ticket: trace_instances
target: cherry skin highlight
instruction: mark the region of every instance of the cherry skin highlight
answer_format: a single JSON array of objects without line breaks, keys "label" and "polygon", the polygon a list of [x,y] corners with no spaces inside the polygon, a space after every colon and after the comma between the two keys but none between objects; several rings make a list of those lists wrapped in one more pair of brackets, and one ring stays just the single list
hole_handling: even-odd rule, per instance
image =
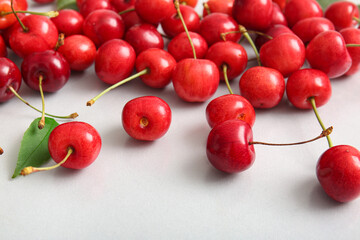
[{"label": "cherry skin highlight", "polygon": [[59,11],[59,15],[55,18],[51,18],[51,21],[55,24],[57,28],[60,33],[64,33],[66,37],[67,36],[78,34],[82,34],[82,28],[84,20],[83,16],[78,12],[72,9],[63,9]]},{"label": "cherry skin highlight", "polygon": [[157,24],[159,23],[166,18],[170,16],[176,11],[174,5],[173,0],[136,0],[135,3],[135,9],[140,18],[141,18],[147,22],[153,24]]},{"label": "cherry skin highlight", "polygon": [[7,101],[15,95],[8,89],[9,86],[13,87],[16,92],[19,90],[22,82],[22,78],[21,73],[19,69],[15,63],[9,59],[4,57],[0,57],[0,104],[1,102],[5,102]]}]

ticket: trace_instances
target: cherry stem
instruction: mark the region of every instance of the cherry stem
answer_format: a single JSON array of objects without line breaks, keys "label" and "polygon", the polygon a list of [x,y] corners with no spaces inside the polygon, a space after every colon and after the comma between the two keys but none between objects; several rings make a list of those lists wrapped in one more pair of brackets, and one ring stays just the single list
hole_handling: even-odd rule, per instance
[{"label": "cherry stem", "polygon": [[136,78],[149,73],[150,71],[151,70],[147,68],[143,70],[123,80],[122,80],[106,89],[98,95],[87,102],[86,106],[91,106],[102,96],[108,92]]},{"label": "cherry stem", "polygon": [[135,8],[129,8],[131,9],[127,9],[118,13],[120,15],[130,12],[135,11]]},{"label": "cherry stem", "polygon": [[58,11],[40,12],[37,12],[21,10],[15,10],[17,11],[6,12],[2,12],[1,11],[0,16],[5,16],[10,14],[19,13],[26,13],[34,15],[38,15],[45,16],[51,18],[56,17],[60,14],[59,13]]},{"label": "cherry stem", "polygon": [[57,51],[59,47],[62,47],[60,46],[64,45],[64,41],[65,37],[64,33],[60,33],[58,37],[58,40],[55,47],[55,51]]},{"label": "cherry stem", "polygon": [[210,15],[211,13],[209,5],[208,5],[206,1],[205,3],[204,1],[203,6],[207,14]]},{"label": "cherry stem", "polygon": [[[245,30],[249,33],[255,33],[259,35],[263,36],[271,40],[273,39],[273,37],[267,34],[257,31],[249,30]],[[226,35],[230,34],[243,33],[240,31],[228,31],[230,32],[221,33],[220,36],[223,41],[226,41]]]},{"label": "cherry stem", "polygon": [[[314,112],[319,123],[321,127],[324,131],[326,130],[325,125],[323,123],[317,110],[315,99],[315,97],[310,97],[309,99],[308,97],[308,102],[309,100],[311,104]],[[333,145],[332,141],[331,140],[330,136],[326,136],[328,143],[330,149]]]},{"label": "cherry stem", "polygon": [[28,32],[28,28],[24,25],[18,16],[13,6],[13,0],[11,0],[11,7],[12,11],[14,14],[17,20],[22,28],[24,32]]},{"label": "cherry stem", "polygon": [[360,19],[354,16],[353,15],[353,20],[354,20],[359,23],[360,23]]},{"label": "cherry stem", "polygon": [[305,141],[298,142],[292,143],[286,143],[282,144],[272,143],[259,142],[253,141],[254,142],[249,142],[249,145],[257,144],[273,146],[284,146],[299,145],[309,143],[317,140],[326,136],[327,138],[330,135],[333,129],[333,127],[331,126],[323,131],[320,135],[312,139]]},{"label": "cherry stem", "polygon": [[360,47],[360,44],[346,44],[346,47]]},{"label": "cherry stem", "polygon": [[181,21],[188,38],[193,52],[194,58],[195,59],[197,59],[196,54],[195,48],[194,46],[188,30],[185,22],[182,15],[181,10],[180,12],[179,0],[174,0],[175,9],[176,9],[178,16],[179,17]]},{"label": "cherry stem", "polygon": [[258,63],[259,66],[261,66],[261,63],[259,53],[256,47],[247,30],[244,26],[240,25],[239,24],[239,29],[240,31],[247,40],[253,49],[255,53]]},{"label": "cherry stem", "polygon": [[[42,111],[33,106],[28,102],[21,97],[15,90],[12,86],[8,86],[8,89],[20,100],[28,106],[35,110],[36,111],[41,113]],[[59,116],[51,114],[45,113],[45,115],[56,118],[63,119],[74,119],[79,116],[78,115],[76,112],[66,116]]]},{"label": "cherry stem", "polygon": [[30,166],[26,167],[23,169],[22,169],[20,174],[23,176],[25,176],[35,172],[51,170],[56,168],[60,166],[67,161],[70,156],[74,151],[73,148],[69,147],[67,150],[67,154],[63,160],[57,164],[49,167],[38,168]]},{"label": "cherry stem", "polygon": [[45,125],[45,104],[44,95],[42,87],[43,77],[41,74],[39,77],[39,90],[41,95],[42,105],[42,111],[41,111],[42,113],[41,118],[38,124],[38,128],[41,129],[43,129]]},{"label": "cherry stem", "polygon": [[0,146],[0,154],[1,156],[4,152],[4,151]]},{"label": "cherry stem", "polygon": [[233,94],[233,92],[229,83],[228,77],[227,74],[228,67],[227,64],[223,64],[222,67],[223,72],[224,76],[224,79],[230,94]]}]

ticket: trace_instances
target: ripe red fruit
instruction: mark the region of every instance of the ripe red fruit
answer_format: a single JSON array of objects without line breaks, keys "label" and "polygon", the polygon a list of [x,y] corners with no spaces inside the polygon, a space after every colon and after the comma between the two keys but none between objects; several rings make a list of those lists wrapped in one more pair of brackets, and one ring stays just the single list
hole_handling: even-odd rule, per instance
[{"label": "ripe red fruit", "polygon": [[[347,49],[350,55],[352,60],[352,64],[350,68],[345,74],[347,75],[351,75],[356,73],[360,68],[360,48],[358,47],[352,47],[348,46]],[[340,32],[343,37],[346,44],[360,44],[360,29],[349,27],[351,28],[346,28],[341,30]]]},{"label": "ripe red fruit", "polygon": [[[275,38],[280,35],[286,33],[294,34],[291,29],[290,30],[287,26],[279,24],[275,24],[266,30],[265,34],[270,36],[273,38]],[[258,35],[255,40],[256,47],[259,49],[263,46],[262,45],[271,40],[269,38],[264,36]]]},{"label": "ripe red fruit", "polygon": [[120,12],[125,10],[129,8],[130,7],[134,7],[135,0],[110,0],[111,5],[116,9],[116,12]]},{"label": "ripe red fruit", "polygon": [[304,43],[305,44],[312,40],[315,36],[322,32],[330,30],[335,30],[333,23],[329,20],[325,18],[321,17],[313,17],[309,18],[306,18],[297,22],[292,28],[292,30]]},{"label": "ripe red fruit", "polygon": [[347,145],[339,145],[330,148],[323,153],[320,157],[317,164],[316,171],[317,177],[324,191],[333,199],[340,202],[348,202],[357,198],[360,194],[360,152],[354,147]]},{"label": "ripe red fruit", "polygon": [[[216,12],[220,13],[224,13],[230,16],[232,16],[233,6],[234,0],[208,0],[206,3],[209,8],[210,13],[214,13]],[[207,16],[208,14],[207,10],[204,7],[203,12],[203,17]]]},{"label": "ripe red fruit", "polygon": [[175,11],[173,0],[136,0],[135,3],[135,9],[140,18],[141,18],[147,22],[152,24],[156,24],[159,23],[166,18],[172,15]]},{"label": "ripe red fruit", "polygon": [[56,26],[59,32],[65,34],[65,36],[68,36],[82,33],[82,28],[84,20],[83,16],[78,12],[72,9],[63,9],[59,11],[59,15],[55,18],[51,18],[51,20]]},{"label": "ripe red fruit", "polygon": [[253,136],[251,128],[249,124],[240,120],[229,120],[215,126],[210,133],[207,140],[207,151],[206,151],[208,159],[215,168],[226,173],[234,173],[243,171],[251,167],[255,159],[255,153],[254,146],[248,144],[253,140]]},{"label": "ripe red fruit", "polygon": [[9,59],[4,57],[0,57],[0,104],[1,102],[5,102],[7,101],[15,95],[9,90],[8,89],[9,86],[13,87],[16,92],[19,90],[22,82],[22,78],[21,73],[19,69],[16,64]]},{"label": "ripe red fruit", "polygon": [[115,8],[111,5],[110,0],[82,0],[82,2],[80,4],[79,10],[81,15],[85,18],[92,12],[96,10],[105,9],[115,11]]},{"label": "ripe red fruit", "polygon": [[[0,17],[0,29],[2,30],[7,28],[14,24],[16,22],[16,18],[14,14],[7,14],[9,15],[1,16]],[[4,0],[0,1],[0,12],[12,12],[11,5],[11,0]],[[13,6],[15,10],[26,10],[27,6],[26,4],[26,9],[25,6],[21,6],[18,2],[14,0]]]},{"label": "ripe red fruit", "polygon": [[7,55],[7,47],[3,37],[0,35],[0,57],[6,57]]},{"label": "ripe red fruit", "polygon": [[294,26],[297,22],[303,19],[311,17],[321,17],[323,16],[323,12],[321,7],[317,1],[315,0],[291,0],[287,2],[287,3],[284,10],[284,14],[287,20],[289,27],[290,27]]},{"label": "ripe red fruit", "polygon": [[339,31],[342,29],[349,27],[354,27],[358,24],[356,20],[353,18],[359,18],[359,11],[357,5],[351,2],[347,1],[339,1],[333,3],[326,8],[324,16],[331,21],[334,25],[336,30]]},{"label": "ripe red fruit", "polygon": [[280,24],[285,26],[289,25],[287,23],[287,21],[282,11],[277,3],[273,2],[272,1],[273,5],[273,11],[272,15],[271,26],[276,24]]},{"label": "ripe red fruit", "polygon": [[171,120],[171,110],[169,106],[166,102],[159,98],[154,96],[146,96],[142,97],[136,98],[127,103],[124,107],[122,113],[122,123],[125,130],[130,136],[138,140],[152,141],[158,139],[164,135],[168,130],[170,126]]}]

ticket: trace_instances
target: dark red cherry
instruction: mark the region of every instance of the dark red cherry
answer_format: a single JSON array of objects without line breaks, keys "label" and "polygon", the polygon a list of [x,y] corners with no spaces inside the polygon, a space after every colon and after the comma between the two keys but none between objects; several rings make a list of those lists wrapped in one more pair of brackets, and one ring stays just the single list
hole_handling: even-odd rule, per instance
[{"label": "dark red cherry", "polygon": [[20,88],[22,80],[21,72],[15,63],[9,59],[4,57],[0,57],[0,104],[1,102],[5,102],[7,101],[15,95],[7,88],[11,86],[17,93]]}]

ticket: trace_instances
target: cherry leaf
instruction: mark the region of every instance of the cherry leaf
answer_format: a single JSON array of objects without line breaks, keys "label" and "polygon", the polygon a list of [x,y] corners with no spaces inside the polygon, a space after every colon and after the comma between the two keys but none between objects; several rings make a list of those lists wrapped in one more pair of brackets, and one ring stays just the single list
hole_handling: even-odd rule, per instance
[{"label": "cherry leaf", "polygon": [[335,2],[337,2],[340,0],[317,0],[317,1],[320,5],[325,12],[325,9],[331,4]]},{"label": "cherry leaf", "polygon": [[57,6],[57,10],[66,9],[71,9],[78,10],[78,9],[77,5],[76,0],[57,0],[56,4]]},{"label": "cherry leaf", "polygon": [[19,151],[17,164],[12,178],[14,178],[18,176],[23,168],[29,166],[39,167],[45,163],[50,159],[50,154],[48,148],[48,142],[49,136],[51,132],[55,127],[59,125],[54,119],[50,118],[45,118],[45,127],[41,131],[38,127],[38,123],[41,118],[37,118],[31,123],[29,127],[24,134],[23,138],[21,142],[20,151]]}]

